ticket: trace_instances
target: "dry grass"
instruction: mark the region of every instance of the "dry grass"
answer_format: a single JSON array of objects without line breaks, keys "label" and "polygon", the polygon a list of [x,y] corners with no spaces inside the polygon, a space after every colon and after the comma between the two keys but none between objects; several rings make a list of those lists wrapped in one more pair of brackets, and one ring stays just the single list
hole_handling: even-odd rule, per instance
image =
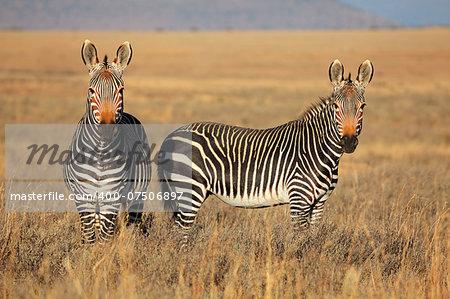
[{"label": "dry grass", "polygon": [[[129,40],[135,49],[132,61],[124,76],[126,109],[146,123],[180,123],[209,120],[254,127],[268,127],[288,121],[319,96],[327,96],[331,90],[327,76],[328,63],[339,57],[348,71],[355,73],[358,64],[368,57],[374,62],[375,76],[366,93],[368,106],[365,111],[364,127],[358,148],[354,154],[344,156],[340,169],[340,180],[336,190],[326,204],[324,219],[318,230],[302,234],[294,233],[289,224],[287,206],[252,211],[232,208],[211,197],[201,209],[193,238],[194,244],[186,254],[177,254],[175,238],[164,215],[157,215],[148,236],[123,228],[109,245],[81,246],[77,214],[34,214],[6,213],[0,203],[0,294],[4,297],[167,297],[171,296],[280,297],[355,297],[448,298],[449,199],[450,165],[450,86],[450,42],[448,29],[421,30],[298,32],[240,32],[206,33],[2,32],[0,79],[1,125],[8,123],[75,123],[83,113],[88,77],[78,52],[85,38],[93,40],[100,53],[113,54],[122,41]],[[4,147],[1,143],[0,168],[4,167]],[[3,186],[0,198],[4,201]]]}]

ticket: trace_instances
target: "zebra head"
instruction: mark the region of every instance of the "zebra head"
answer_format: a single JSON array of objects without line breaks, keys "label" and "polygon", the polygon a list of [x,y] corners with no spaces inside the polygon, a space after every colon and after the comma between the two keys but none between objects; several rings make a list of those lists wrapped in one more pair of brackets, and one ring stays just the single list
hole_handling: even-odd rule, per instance
[{"label": "zebra head", "polygon": [[330,82],[335,86],[332,98],[336,118],[337,127],[340,137],[340,143],[345,153],[353,153],[358,144],[358,136],[361,132],[362,127],[363,111],[365,104],[364,94],[365,88],[369,83],[373,76],[373,65],[369,60],[365,60],[359,67],[356,81],[351,81],[351,74],[344,80],[344,68],[340,61],[336,59],[330,66],[329,71]]},{"label": "zebra head", "polygon": [[97,51],[94,45],[91,41],[87,40],[83,44],[81,52],[83,61],[88,68],[90,77],[88,97],[87,100],[87,108],[91,119],[98,124],[111,124],[120,122],[123,112],[123,94],[124,84],[122,78],[123,71],[130,62],[132,55],[132,49],[130,43],[127,41],[120,45],[116,53],[116,57],[112,62],[108,62],[106,54],[101,64],[97,55]]}]

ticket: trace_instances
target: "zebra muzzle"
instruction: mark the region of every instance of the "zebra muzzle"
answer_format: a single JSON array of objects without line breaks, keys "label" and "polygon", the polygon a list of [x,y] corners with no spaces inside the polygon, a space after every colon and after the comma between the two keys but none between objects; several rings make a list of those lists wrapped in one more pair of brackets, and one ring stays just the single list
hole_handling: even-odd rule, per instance
[{"label": "zebra muzzle", "polygon": [[343,147],[345,153],[353,153],[355,150],[358,144],[358,140],[356,136],[354,135],[344,135],[342,139],[341,140],[341,144]]}]

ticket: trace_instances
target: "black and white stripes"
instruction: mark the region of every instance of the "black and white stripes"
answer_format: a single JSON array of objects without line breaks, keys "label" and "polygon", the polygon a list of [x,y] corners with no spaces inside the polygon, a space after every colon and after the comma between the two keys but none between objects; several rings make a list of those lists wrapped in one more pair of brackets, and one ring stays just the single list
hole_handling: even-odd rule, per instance
[{"label": "black and white stripes", "polygon": [[295,226],[303,228],[316,223],[321,218],[325,201],[331,194],[337,184],[339,160],[344,152],[353,152],[357,144],[357,137],[361,130],[364,89],[370,81],[373,71],[370,61],[365,61],[359,68],[365,70],[364,74],[359,73],[357,81],[343,80],[343,66],[336,59],[330,67],[330,78],[335,86],[334,92],[330,98],[324,99],[314,106],[299,119],[274,128],[262,130],[243,128],[214,123],[196,123],[180,128],[168,136],[162,145],[158,170],[163,189],[184,193],[178,202],[166,202],[167,209],[175,211],[175,220],[179,226],[188,229],[192,226],[198,211],[209,194],[214,194],[228,204],[239,207],[256,208],[290,203],[290,213]]},{"label": "black and white stripes", "polygon": [[[145,191],[150,180],[150,173],[149,149],[145,131],[137,119],[124,112],[118,124],[100,125],[90,123],[91,119],[87,113],[80,122],[74,135],[70,149],[71,155],[70,163],[65,164],[64,173],[66,184],[72,193],[79,195],[75,201],[81,219],[84,242],[92,243],[98,238],[103,241],[109,239],[113,234],[119,210],[123,206],[129,210],[129,222],[140,222],[143,202],[130,197],[130,195]],[[105,130],[113,130],[116,131],[106,135]]]},{"label": "black and white stripes", "polygon": [[64,176],[66,184],[71,192],[77,195],[76,206],[81,218],[83,240],[88,243],[93,243],[96,239],[108,240],[114,232],[119,210],[123,204],[127,207],[130,221],[140,221],[143,202],[129,195],[145,191],[150,180],[151,173],[148,141],[143,127],[137,119],[131,115],[123,112],[123,82],[121,78],[123,70],[131,59],[131,47],[127,41],[119,47],[116,59],[111,63],[104,61],[99,63],[94,45],[87,40],[82,47],[82,57],[89,69],[91,78],[85,113],[78,125],[70,146],[71,160],[64,165]]}]

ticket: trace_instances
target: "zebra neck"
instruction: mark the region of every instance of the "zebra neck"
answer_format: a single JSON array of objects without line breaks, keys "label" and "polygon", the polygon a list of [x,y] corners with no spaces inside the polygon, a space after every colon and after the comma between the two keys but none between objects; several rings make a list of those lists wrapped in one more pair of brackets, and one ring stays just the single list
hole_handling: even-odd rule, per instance
[{"label": "zebra neck", "polygon": [[124,140],[123,132],[121,131],[122,127],[117,127],[118,130],[110,136],[105,138],[104,134],[101,128],[107,126],[117,126],[120,124],[106,125],[100,125],[96,122],[91,109],[88,108],[79,123],[78,129],[80,136],[83,140],[85,145],[87,145],[98,150],[103,150],[105,149],[122,147]]},{"label": "zebra neck", "polygon": [[343,153],[343,149],[340,143],[339,133],[337,128],[334,111],[330,101],[320,103],[321,106],[313,108],[303,119],[299,120],[300,136],[299,152],[300,156],[309,155],[314,155],[324,163],[332,167],[336,168]]}]

